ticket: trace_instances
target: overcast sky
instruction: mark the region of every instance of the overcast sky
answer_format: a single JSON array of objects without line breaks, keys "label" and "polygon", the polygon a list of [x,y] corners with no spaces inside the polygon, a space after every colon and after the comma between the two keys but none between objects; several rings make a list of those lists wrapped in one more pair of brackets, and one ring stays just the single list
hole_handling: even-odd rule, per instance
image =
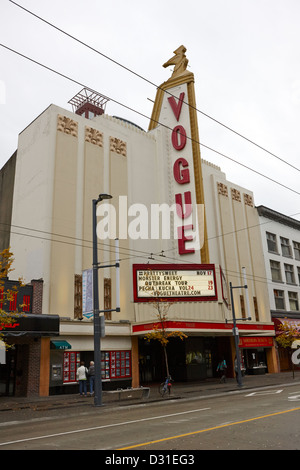
[{"label": "overcast sky", "polygon": [[[152,107],[156,92],[155,86],[121,67],[104,56],[111,58],[156,85],[160,85],[170,77],[172,70],[161,65],[172,56],[175,49],[182,44],[187,48],[186,56],[189,60],[189,70],[194,73],[202,158],[220,166],[228,180],[254,192],[255,205],[264,205],[283,213],[300,219],[300,148],[299,137],[300,115],[300,0],[153,0],[149,2],[138,0],[90,0],[86,2],[75,0],[15,0],[22,6],[84,42],[103,54],[97,54],[26,12],[8,0],[0,0],[0,43],[25,55],[111,98],[106,108],[106,113],[129,119],[147,130]],[[17,148],[18,134],[52,103],[71,110],[68,102],[82,87],[0,46],[0,168]],[[261,176],[205,147],[211,148],[264,175]],[[264,150],[236,135],[240,134],[266,150]],[[214,121],[220,122],[236,132],[232,132]]]}]

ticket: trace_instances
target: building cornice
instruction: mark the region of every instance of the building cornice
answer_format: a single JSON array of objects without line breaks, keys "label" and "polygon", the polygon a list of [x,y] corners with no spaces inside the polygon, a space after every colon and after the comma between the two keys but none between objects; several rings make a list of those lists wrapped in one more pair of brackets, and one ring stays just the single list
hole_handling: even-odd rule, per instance
[{"label": "building cornice", "polygon": [[261,205],[256,207],[257,210],[259,215],[270,219],[274,221],[288,226],[293,228],[297,230],[300,230],[300,221],[297,220],[276,211],[265,206]]}]

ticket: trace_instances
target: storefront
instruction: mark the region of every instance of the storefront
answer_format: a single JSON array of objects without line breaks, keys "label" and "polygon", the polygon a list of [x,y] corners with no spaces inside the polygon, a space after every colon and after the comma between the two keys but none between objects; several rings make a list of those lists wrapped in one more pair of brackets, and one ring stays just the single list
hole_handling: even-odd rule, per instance
[{"label": "storefront", "polygon": [[[272,312],[272,317],[275,327],[275,331],[276,337],[283,333],[281,327],[285,324],[292,326],[290,327],[295,327],[298,331],[300,337],[300,320],[299,315],[297,318],[295,314],[292,315],[289,311],[282,314],[276,312]],[[278,353],[280,368],[281,371],[286,371],[291,370],[299,366],[292,364],[291,357],[291,350],[288,348],[283,348],[278,343]]]},{"label": "storefront", "polygon": [[240,337],[239,345],[241,356],[241,366],[245,373],[251,375],[259,375],[264,374],[268,371],[268,367],[267,350],[273,347],[273,337],[248,336]]},{"label": "storefront", "polygon": [[48,395],[49,383],[49,375],[50,337],[55,337],[59,335],[59,316],[55,315],[41,315],[29,313],[28,314],[12,315],[13,322],[3,328],[4,337],[9,347],[5,352],[4,360],[0,365],[0,395],[13,396],[19,396]]},{"label": "storefront", "polygon": [[[90,363],[93,359],[94,351],[75,351],[71,350],[71,345],[65,341],[57,341],[52,348],[51,353],[50,376],[50,394],[72,393],[78,391],[77,370],[80,364],[82,360],[88,369]],[[125,386],[127,387],[131,385],[132,376],[131,365],[131,350],[114,350],[112,351],[101,351],[101,374],[103,389],[110,389],[117,383],[118,387]],[[52,345],[55,342],[51,341]]]},{"label": "storefront", "polygon": [[[93,321],[83,321],[79,322],[81,333],[79,336],[77,328],[72,322],[62,320],[60,324],[60,338],[51,338],[50,345],[50,395],[78,393],[77,370],[81,362],[84,362],[85,366],[89,367],[90,361],[94,361],[94,350]],[[115,324],[112,322],[105,325],[105,337],[102,337],[100,345],[101,351],[101,370],[102,386],[104,390],[107,390],[120,387],[128,387],[132,385],[132,340],[130,334],[130,326],[127,322]]]}]

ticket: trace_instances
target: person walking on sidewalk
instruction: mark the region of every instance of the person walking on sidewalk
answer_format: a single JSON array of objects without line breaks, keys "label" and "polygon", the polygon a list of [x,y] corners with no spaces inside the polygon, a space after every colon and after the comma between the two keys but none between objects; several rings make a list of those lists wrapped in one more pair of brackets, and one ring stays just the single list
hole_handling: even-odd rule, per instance
[{"label": "person walking on sidewalk", "polygon": [[91,397],[94,393],[94,389],[95,373],[94,362],[92,361],[90,361],[90,365],[88,371],[89,380],[90,392]]},{"label": "person walking on sidewalk", "polygon": [[77,370],[77,379],[79,382],[79,390],[80,396],[83,396],[83,392],[85,397],[87,397],[87,375],[88,371],[86,367],[85,368],[85,363],[82,361],[81,360],[80,366]]},{"label": "person walking on sidewalk", "polygon": [[219,363],[217,367],[217,372],[218,370],[221,377],[220,378],[220,383],[225,383],[226,381],[226,373],[227,365],[225,359],[223,358]]}]

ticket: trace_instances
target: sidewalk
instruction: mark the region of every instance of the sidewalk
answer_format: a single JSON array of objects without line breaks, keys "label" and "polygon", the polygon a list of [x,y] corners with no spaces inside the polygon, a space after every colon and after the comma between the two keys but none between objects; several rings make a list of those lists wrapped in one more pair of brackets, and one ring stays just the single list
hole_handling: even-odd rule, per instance
[{"label": "sidewalk", "polygon": [[[273,386],[294,385],[300,384],[300,371],[295,371],[295,377],[294,379],[291,371],[274,374],[269,374],[253,376],[245,376],[242,380],[242,388],[238,386],[236,380],[231,378],[225,383],[220,384],[218,379],[207,379],[204,381],[180,383],[174,383],[172,389],[171,395],[163,398],[158,394],[158,384],[150,384],[150,396],[146,399],[130,393],[130,390],[119,399],[118,394],[109,394],[103,391],[102,404],[110,407],[114,407],[175,399],[192,398],[200,398],[209,397],[235,391],[254,389]],[[55,409],[62,409],[68,407],[89,407],[94,406],[94,397],[83,398],[76,394],[67,394],[44,397],[0,397],[0,421],[1,419],[1,412],[27,410],[37,411]]]}]

